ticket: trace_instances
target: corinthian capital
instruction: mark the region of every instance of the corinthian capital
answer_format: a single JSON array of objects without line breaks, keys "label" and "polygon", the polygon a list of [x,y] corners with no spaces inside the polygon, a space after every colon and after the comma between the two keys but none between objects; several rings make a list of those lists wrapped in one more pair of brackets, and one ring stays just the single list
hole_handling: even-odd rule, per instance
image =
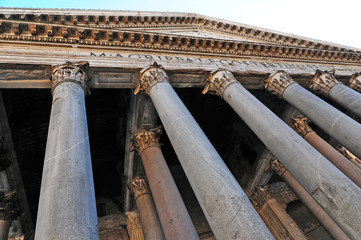
[{"label": "corinthian capital", "polygon": [[279,162],[277,158],[273,157],[270,161],[269,169],[267,170],[275,172],[278,175],[282,177],[282,176],[287,170],[284,166],[284,165]]},{"label": "corinthian capital", "polygon": [[293,118],[292,119],[291,127],[300,135],[303,137],[304,137],[308,134],[312,132],[314,132],[309,126],[310,120],[306,117],[302,115],[298,115],[297,117]]},{"label": "corinthian capital", "polygon": [[222,70],[217,70],[210,73],[208,78],[207,79],[207,83],[202,93],[205,94],[208,92],[211,93],[218,95],[222,97],[223,96],[223,92],[227,86],[233,83],[238,83],[238,82],[230,71]]},{"label": "corinthian capital", "polygon": [[253,199],[257,206],[261,208],[267,200],[271,199],[273,197],[268,185],[260,187],[259,188],[258,186],[252,195],[252,199]]},{"label": "corinthian capital", "polygon": [[280,97],[282,97],[285,90],[290,85],[295,83],[292,79],[286,72],[282,71],[278,71],[273,74],[271,74],[268,78],[264,80],[265,82],[265,86],[266,90],[270,91],[270,92],[275,94],[279,96]]},{"label": "corinthian capital", "polygon": [[135,200],[139,197],[145,194],[151,194],[147,179],[144,175],[139,175],[132,179],[128,186],[130,189],[133,195]]},{"label": "corinthian capital", "polygon": [[162,134],[162,130],[160,126],[157,127],[152,129],[145,129],[141,130],[134,135],[133,139],[131,139],[132,142],[132,146],[131,151],[132,151],[136,150],[139,154],[146,149],[150,147],[160,147],[159,140],[160,135]]},{"label": "corinthian capital", "polygon": [[361,92],[361,73],[356,73],[352,75],[349,81],[349,87],[359,92]]},{"label": "corinthian capital", "polygon": [[335,72],[333,71],[325,71],[317,70],[314,76],[310,81],[309,88],[314,91],[314,92],[323,94],[323,95],[327,96],[332,87],[337,84],[342,84],[341,82],[337,81],[334,75]]},{"label": "corinthian capital", "polygon": [[68,61],[64,64],[55,66],[52,67],[52,74],[51,79],[52,87],[52,91],[60,84],[64,82],[73,82],[78,84],[84,89],[85,93],[89,93],[89,89],[87,87],[87,82],[89,79],[87,75],[87,70],[89,66],[89,62],[84,62],[72,63]]},{"label": "corinthian capital", "polygon": [[21,211],[17,200],[16,191],[12,191],[8,192],[0,192],[0,218],[1,220],[5,220],[9,222],[11,222],[17,218],[20,215]]},{"label": "corinthian capital", "polygon": [[165,70],[159,65],[155,62],[153,65],[146,68],[140,71],[138,83],[134,93],[135,95],[143,91],[149,95],[152,88],[156,84],[164,82],[169,83],[169,81],[168,76]]}]

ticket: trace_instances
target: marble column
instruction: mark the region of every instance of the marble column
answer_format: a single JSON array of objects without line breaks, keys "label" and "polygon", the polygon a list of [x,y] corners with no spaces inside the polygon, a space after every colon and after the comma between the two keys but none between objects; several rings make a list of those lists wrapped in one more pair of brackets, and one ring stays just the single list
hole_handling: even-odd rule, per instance
[{"label": "marble column", "polygon": [[361,117],[361,94],[351,88],[346,86],[342,83],[336,80],[334,75],[334,71],[323,71],[317,70],[315,76],[311,80],[309,86],[310,89],[317,93],[319,93],[333,100],[342,106],[355,114],[359,117]]},{"label": "marble column", "polygon": [[16,197],[16,191],[11,191],[9,192],[0,192],[0,240],[7,240],[8,238],[9,230],[13,221],[18,218],[21,212]]},{"label": "marble column", "polygon": [[88,67],[88,63],[84,62],[78,63],[72,63],[68,62],[65,64],[53,67],[52,76],[52,91],[53,99],[48,134],[43,171],[39,204],[35,236],[35,240],[70,239],[99,239],[98,235],[97,216],[90,150],[87,123],[85,104],[85,95],[88,90],[86,85],[87,79],[86,71]]},{"label": "marble column", "polygon": [[276,239],[281,240],[306,240],[307,238],[291,217],[287,213],[285,209],[280,204],[277,199],[272,196],[272,192],[271,192],[266,185],[262,187],[258,187],[254,193],[252,194],[252,198],[258,207],[260,214],[269,228],[272,232]]},{"label": "marble column", "polygon": [[159,138],[162,132],[161,127],[150,129],[144,129],[135,134],[133,141],[133,147],[139,154],[142,160],[155,204],[165,237],[167,240],[178,239],[190,240],[199,238],[180,194],[161,151],[159,142]]},{"label": "marble column", "polygon": [[151,98],[179,160],[197,198],[210,226],[217,239],[274,239],[274,238],[252,205],[250,201],[210,142],[177,95],[169,83],[168,77],[164,69],[159,66],[155,65],[144,69],[140,73],[138,85],[135,93],[141,91],[145,91]]},{"label": "marble column", "polygon": [[361,188],[361,170],[359,169],[340,153],[325,141],[319,136],[309,127],[308,123],[310,122],[309,119],[301,115],[292,119],[292,128],[318,151],[330,161],[334,165],[357,185]]},{"label": "marble column", "polygon": [[336,139],[340,143],[346,147],[357,156],[361,156],[361,125],[337,109],[333,107],[302,87],[291,79],[289,75],[283,71],[279,71],[269,76],[265,81],[265,88],[273,93],[286,100],[309,118],[314,123],[322,129],[328,134]]},{"label": "marble column", "polygon": [[319,221],[329,234],[335,239],[350,239],[344,232],[330,217],[320,206],[315,200],[302,186],[282,164],[275,158],[271,160],[269,170],[273,171],[278,175],[283,178],[283,179],[291,188],[303,203]]},{"label": "marble column", "polygon": [[162,240],[166,239],[164,235],[158,215],[155,206],[150,189],[148,183],[147,179],[144,175],[140,174],[133,179],[129,184],[129,187],[134,198],[139,212],[139,217],[143,230],[145,240]]},{"label": "marble column", "polygon": [[236,112],[273,154],[277,157],[305,188],[330,215],[349,235],[355,238],[361,235],[361,230],[356,220],[361,218],[361,201],[356,200],[361,198],[361,193],[360,188],[356,185],[334,166],[323,156],[264,105],[244,88],[234,77],[230,71],[219,70],[210,74],[207,85],[204,92],[211,91],[221,96]]}]

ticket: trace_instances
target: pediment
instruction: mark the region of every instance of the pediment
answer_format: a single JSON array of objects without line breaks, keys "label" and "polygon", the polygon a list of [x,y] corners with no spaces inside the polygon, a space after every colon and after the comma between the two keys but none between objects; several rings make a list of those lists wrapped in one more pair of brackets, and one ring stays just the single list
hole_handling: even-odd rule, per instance
[{"label": "pediment", "polygon": [[357,63],[361,63],[361,50],[283,33],[195,14],[181,13],[143,12],[119,11],[82,10],[40,9],[26,9],[2,8],[0,16],[0,41],[19,41],[31,44],[65,44],[86,46],[109,47],[121,49],[134,49],[152,51],[179,51],[185,53],[196,53],[200,55],[209,54],[227,56],[248,56],[265,58],[292,59],[305,61],[317,61]]}]

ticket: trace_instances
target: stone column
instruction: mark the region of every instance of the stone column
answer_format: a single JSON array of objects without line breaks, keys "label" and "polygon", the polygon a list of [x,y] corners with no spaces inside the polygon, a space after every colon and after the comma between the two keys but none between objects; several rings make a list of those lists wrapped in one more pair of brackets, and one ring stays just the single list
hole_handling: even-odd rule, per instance
[{"label": "stone column", "polygon": [[53,98],[44,163],[40,196],[35,236],[35,240],[70,239],[99,239],[98,234],[97,217],[90,150],[85,105],[85,99],[87,76],[86,71],[88,67],[88,63],[84,62],[78,63],[72,63],[68,62],[65,64],[53,67],[52,78],[51,77]]},{"label": "stone column", "polygon": [[163,231],[160,222],[149,187],[147,179],[144,175],[139,175],[130,182],[129,187],[134,197],[139,212],[139,216],[141,224],[143,228],[143,232],[145,240],[163,240],[165,239]]},{"label": "stone column", "polygon": [[135,134],[133,139],[134,149],[140,154],[150,187],[165,237],[167,240],[178,239],[190,240],[193,239],[198,239],[198,235],[196,231],[179,192],[161,151],[159,142],[159,138],[162,132],[161,128],[158,127],[153,129],[144,129]]},{"label": "stone column", "polygon": [[324,156],[334,165],[340,170],[356,184],[361,188],[361,170],[359,169],[340,153],[320,137],[309,127],[308,123],[310,122],[308,118],[300,115],[292,120],[292,128],[298,133],[309,143]]},{"label": "stone column", "polygon": [[283,71],[279,71],[267,77],[266,81],[265,88],[278,96],[283,98],[304,114],[327,133],[358,156],[361,156],[361,133],[361,125],[340,111],[325,102],[293,81],[289,75]]},{"label": "stone column", "polygon": [[0,240],[7,240],[8,238],[9,230],[13,221],[20,215],[20,210],[19,205],[16,198],[16,191],[5,192],[0,192]]},{"label": "stone column", "polygon": [[252,198],[255,202],[259,209],[260,214],[269,228],[272,232],[276,239],[281,240],[306,240],[307,238],[291,217],[287,213],[277,200],[272,195],[271,191],[265,186],[263,187],[258,187],[254,193],[253,192]]},{"label": "stone column", "polygon": [[217,239],[274,239],[272,235],[252,205],[250,201],[212,145],[177,95],[169,83],[168,77],[164,69],[159,66],[155,65],[142,70],[140,73],[138,85],[135,94],[141,90],[150,95],[169,138],[187,177],[197,198],[211,228]]},{"label": "stone column", "polygon": [[307,192],[302,186],[282,164],[275,158],[271,160],[269,170],[273,171],[278,175],[283,178],[283,179],[292,189],[299,198],[311,212],[319,221],[321,224],[328,232],[334,239],[350,239],[344,232],[330,217],[320,206],[311,195],[307,193]]},{"label": "stone column", "polygon": [[327,71],[323,71],[317,70],[315,76],[311,79],[309,87],[312,90],[317,93],[319,93],[333,100],[350,111],[354,113],[359,117],[361,117],[361,94],[340,82],[336,80],[334,75],[334,71],[331,72]]},{"label": "stone column", "polygon": [[361,199],[361,191],[358,187],[316,150],[256,98],[245,89],[233,76],[229,71],[218,70],[210,74],[209,81],[204,91],[212,91],[223,97],[266,146],[289,170],[304,187],[330,215],[349,234],[355,238],[361,235],[361,229],[357,222],[361,217],[361,202],[355,199]]},{"label": "stone column", "polygon": [[128,211],[125,213],[127,216],[127,230],[130,238],[128,239],[131,240],[144,240],[144,236],[142,227],[139,219],[138,212],[134,211]]}]

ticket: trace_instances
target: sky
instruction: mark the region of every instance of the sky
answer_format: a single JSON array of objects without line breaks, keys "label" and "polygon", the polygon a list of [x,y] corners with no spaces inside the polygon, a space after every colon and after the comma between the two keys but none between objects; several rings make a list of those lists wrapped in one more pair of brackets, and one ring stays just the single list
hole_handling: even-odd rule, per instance
[{"label": "sky", "polygon": [[196,13],[249,25],[260,27],[306,37],[344,45],[361,49],[360,13],[361,5],[361,0],[304,0],[300,1],[284,0],[184,0],[177,1],[173,0],[76,0],[0,0],[0,7],[20,7],[43,8],[62,8],[85,9],[149,11],[180,12]]}]

